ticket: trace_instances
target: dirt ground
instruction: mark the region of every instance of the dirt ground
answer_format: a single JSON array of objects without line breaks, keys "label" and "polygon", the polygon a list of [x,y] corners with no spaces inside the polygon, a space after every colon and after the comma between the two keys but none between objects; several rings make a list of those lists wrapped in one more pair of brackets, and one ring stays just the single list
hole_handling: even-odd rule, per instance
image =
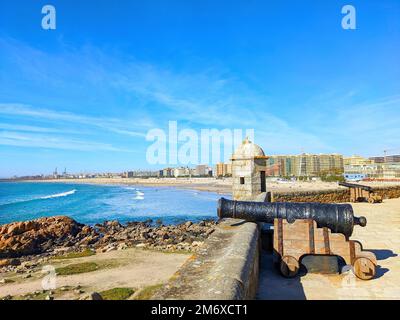
[{"label": "dirt ground", "polygon": [[389,199],[380,204],[352,203],[356,216],[367,216],[368,223],[365,228],[355,227],[354,232],[351,239],[360,240],[366,250],[372,251],[376,255],[378,262],[377,274],[374,279],[368,281],[358,280],[351,271],[338,275],[309,274],[291,279],[282,278],[275,268],[273,268],[271,255],[263,253],[262,258],[258,299],[367,299],[400,299],[400,199]]},{"label": "dirt ground", "polygon": [[[99,266],[98,270],[90,272],[78,274],[62,276],[56,276],[56,282],[57,292],[55,299],[75,299],[87,293],[101,291],[119,287],[124,288],[132,288],[137,291],[145,287],[165,283],[179,268],[188,258],[188,254],[165,253],[134,248],[118,251],[113,251],[106,253],[100,253],[92,256],[86,257],[63,260],[53,260],[45,265],[57,268],[74,264],[86,262],[94,262]],[[12,279],[13,283],[0,284],[0,298],[8,295],[17,296],[43,290],[42,281],[51,277],[51,274],[42,272],[44,265],[37,267],[28,279],[24,278],[25,274],[0,274],[0,279]],[[59,291],[63,287],[80,288],[81,292],[78,296],[74,290]]]}]

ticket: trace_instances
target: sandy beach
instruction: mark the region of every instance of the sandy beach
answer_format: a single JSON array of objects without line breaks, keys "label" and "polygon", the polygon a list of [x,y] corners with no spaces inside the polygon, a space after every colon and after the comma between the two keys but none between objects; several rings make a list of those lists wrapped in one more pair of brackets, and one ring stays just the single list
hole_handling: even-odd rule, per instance
[{"label": "sandy beach", "polygon": [[133,185],[155,187],[172,187],[184,189],[192,189],[200,191],[204,191],[215,192],[221,194],[231,194],[232,180],[231,178],[222,179],[208,178],[163,178],[161,179],[155,178],[85,178],[83,179],[58,179],[36,180],[26,180],[23,182],[48,183],[62,183],[85,184],[115,185]]},{"label": "sandy beach", "polygon": [[[83,179],[59,179],[37,180],[29,180],[25,182],[34,182],[41,183],[45,182],[58,183],[75,183],[90,184],[113,185],[132,185],[158,187],[171,187],[187,189],[192,189],[200,191],[204,191],[213,192],[221,194],[231,194],[232,184],[232,178],[217,179],[215,178],[146,178],[85,178]],[[292,182],[285,182],[267,181],[267,190],[274,192],[288,192],[311,191],[346,189],[346,188],[339,186],[337,182],[328,182],[316,181],[302,182],[298,181]],[[359,182],[359,184],[367,185],[373,187],[395,186],[400,185],[400,181],[398,182]]]}]

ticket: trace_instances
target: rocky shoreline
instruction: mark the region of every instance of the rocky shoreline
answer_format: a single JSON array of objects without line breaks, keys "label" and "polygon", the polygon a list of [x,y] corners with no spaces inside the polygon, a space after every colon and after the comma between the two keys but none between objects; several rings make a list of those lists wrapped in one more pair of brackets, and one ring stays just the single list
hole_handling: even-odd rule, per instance
[{"label": "rocky shoreline", "polygon": [[109,221],[91,226],[81,224],[66,216],[56,216],[23,222],[16,222],[0,226],[0,272],[16,271],[22,273],[52,258],[76,252],[77,253],[90,250],[94,253],[108,252],[114,250],[121,250],[133,247],[170,252],[196,252],[202,245],[205,239],[214,231],[216,221],[202,221],[197,223],[187,222],[182,224],[165,226],[160,223],[155,226],[151,220],[144,222],[130,222],[124,225],[116,221]]}]

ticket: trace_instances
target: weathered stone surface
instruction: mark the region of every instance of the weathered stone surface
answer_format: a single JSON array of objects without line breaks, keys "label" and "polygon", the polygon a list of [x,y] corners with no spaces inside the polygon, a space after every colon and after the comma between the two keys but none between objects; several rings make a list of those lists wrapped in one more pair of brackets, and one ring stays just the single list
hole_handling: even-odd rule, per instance
[{"label": "weathered stone surface", "polygon": [[275,192],[273,194],[273,200],[276,202],[311,202],[332,203],[336,203],[349,202],[350,198],[350,194],[347,189],[339,190],[333,190],[315,191],[293,192],[285,192],[287,193]]},{"label": "weathered stone surface", "polygon": [[260,248],[259,243],[259,232],[257,224],[234,219],[227,219],[220,223],[216,228],[212,236],[207,239],[201,247],[175,274],[168,283],[155,293],[152,299],[176,299],[180,300],[185,299],[219,299],[224,300],[251,299],[255,297],[258,285],[259,257]]},{"label": "weathered stone surface", "polygon": [[245,201],[252,200],[259,194],[265,191],[266,179],[265,181],[266,163],[266,157],[263,150],[257,145],[253,143],[246,138],[238,147],[232,157],[232,191],[233,199]]},{"label": "weathered stone surface", "polygon": [[387,199],[400,198],[400,186],[394,186],[392,187],[387,187],[377,188],[373,188],[374,192],[378,195],[382,196],[383,199]]},{"label": "weathered stone surface", "polygon": [[5,225],[0,228],[0,258],[11,258],[34,254],[41,253],[49,249],[58,243],[65,242],[68,238],[76,236],[81,230],[83,226],[72,219],[64,216],[57,216],[59,217],[42,218],[37,220],[24,222],[17,222]]},{"label": "weathered stone surface", "polygon": [[[340,189],[318,191],[291,192],[273,192],[273,200],[276,202],[309,202],[332,203],[342,203],[350,201],[350,194],[349,189],[342,188]],[[383,200],[384,199],[400,198],[400,186],[393,186],[391,187],[385,187],[373,188],[374,192],[378,195],[382,196]]]},{"label": "weathered stone surface", "polygon": [[0,262],[0,267],[7,266],[17,266],[21,264],[19,260],[14,258],[10,259],[1,259]]}]

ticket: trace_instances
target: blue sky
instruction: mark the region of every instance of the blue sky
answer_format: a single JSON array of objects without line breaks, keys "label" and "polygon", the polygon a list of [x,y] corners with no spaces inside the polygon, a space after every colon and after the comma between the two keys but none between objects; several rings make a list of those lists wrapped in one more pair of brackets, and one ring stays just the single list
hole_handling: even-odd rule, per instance
[{"label": "blue sky", "polygon": [[[166,129],[170,120],[176,120],[180,129],[223,129],[254,128],[256,141],[269,154],[283,154],[338,152],[344,154],[381,155],[386,148],[400,154],[400,4],[399,0],[361,1],[316,0],[202,1],[155,0],[143,1],[55,1],[2,0],[0,4],[0,177],[28,174],[51,173],[55,166],[73,171],[119,171],[142,168],[159,168],[146,163],[145,153],[150,143],[145,138],[147,132],[154,128]],[[41,28],[41,7],[46,4],[55,5],[57,12],[57,30],[46,31]],[[341,26],[341,8],[348,3],[354,5],[357,11],[357,30],[343,30]]]}]

